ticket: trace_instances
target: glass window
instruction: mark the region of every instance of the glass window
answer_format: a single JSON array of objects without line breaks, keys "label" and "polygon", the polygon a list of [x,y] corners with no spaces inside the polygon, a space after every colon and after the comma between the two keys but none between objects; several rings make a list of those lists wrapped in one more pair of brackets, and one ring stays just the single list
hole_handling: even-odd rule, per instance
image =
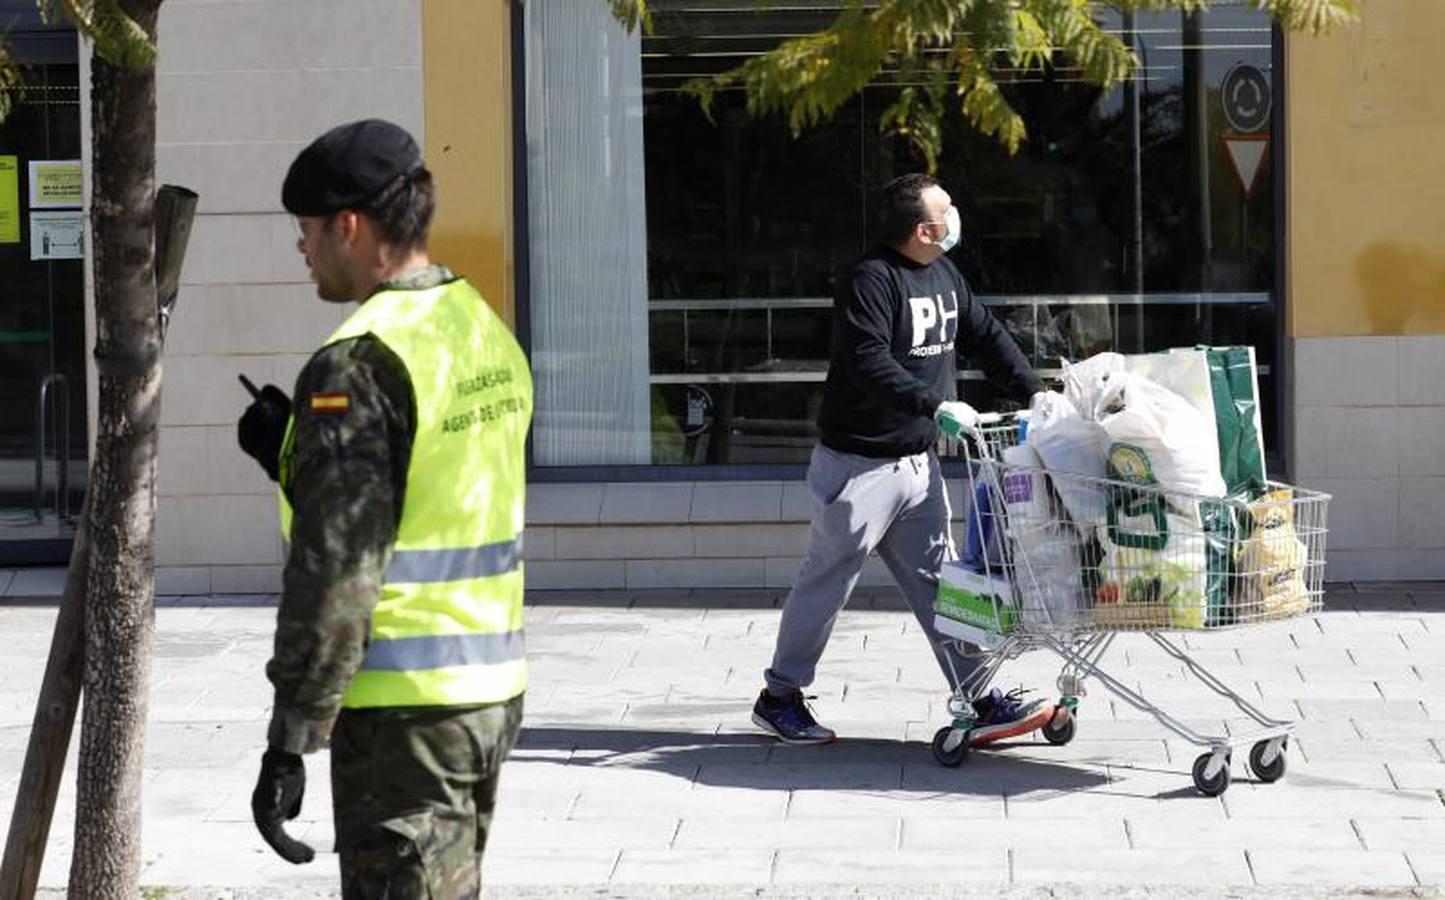
[{"label": "glass window", "polygon": [[[924,168],[921,156],[902,138],[880,133],[877,120],[901,87],[897,73],[886,73],[825,124],[794,138],[780,119],[748,116],[741,91],[718,94],[710,120],[681,88],[692,77],[726,69],[788,37],[825,27],[838,9],[755,6],[750,0],[721,0],[706,5],[656,3],[654,34],[628,38],[604,20],[549,28],[549,14],[525,3],[528,60],[527,117],[532,320],[566,314],[591,336],[613,335],[613,368],[604,376],[580,344],[564,346],[553,331],[532,329],[539,384],[608,379],[613,388],[598,407],[580,389],[539,397],[538,465],[556,464],[552,445],[567,446],[571,464],[790,464],[807,462],[827,362],[834,285],[868,245],[875,190],[895,175]],[[1131,83],[1105,93],[1065,66],[1042,73],[1000,73],[1030,136],[1015,157],[950,113],[937,175],[962,213],[964,238],[951,256],[1042,372],[1103,350],[1134,352],[1201,343],[1253,344],[1260,360],[1268,445],[1273,446],[1276,336],[1274,188],[1269,156],[1274,32],[1269,17],[1244,4],[1225,2],[1204,13],[1104,14],[1103,26],[1135,43],[1143,65]],[[594,223],[559,246],[545,223],[549,207]],[[964,365],[960,389],[979,406],[994,404],[980,373]],[[603,435],[617,429],[645,429],[651,437],[619,454]],[[580,294],[550,288],[556,277],[588,283]]]},{"label": "glass window", "polygon": [[9,400],[0,407],[0,562],[49,563],[65,562],[86,479],[87,434],[84,329],[83,243],[79,239],[81,210],[72,195],[40,199],[29,175],[32,161],[61,161],[55,175],[74,175],[81,155],[78,41],[75,31],[42,23],[33,3],[0,2],[0,12],[12,26],[6,38],[22,72],[23,84],[11,94],[12,111],[0,125],[0,286],[0,390]]}]

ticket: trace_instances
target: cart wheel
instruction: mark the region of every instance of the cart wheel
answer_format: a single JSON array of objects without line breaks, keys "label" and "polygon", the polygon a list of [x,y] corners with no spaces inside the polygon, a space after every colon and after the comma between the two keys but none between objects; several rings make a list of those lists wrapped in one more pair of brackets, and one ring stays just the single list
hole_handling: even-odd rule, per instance
[{"label": "cart wheel", "polygon": [[1060,705],[1055,707],[1052,718],[1041,729],[1044,737],[1051,744],[1060,746],[1068,744],[1073,738],[1075,734],[1075,718],[1071,710],[1066,706]]},{"label": "cart wheel", "polygon": [[1249,759],[1250,768],[1257,778],[1264,783],[1272,783],[1278,780],[1284,775],[1286,768],[1286,752],[1288,744],[1287,739],[1281,743],[1274,759],[1266,765],[1262,760],[1270,742],[1269,740],[1262,740],[1254,744],[1251,749]]},{"label": "cart wheel", "polygon": [[[951,726],[945,726],[937,731],[930,746],[935,760],[943,766],[952,767],[959,767],[968,755],[969,749],[967,737],[967,732],[955,728]],[[958,735],[957,746],[949,747],[949,739],[954,733]]]},{"label": "cart wheel", "polygon": [[1230,768],[1230,756],[1226,754],[1225,763],[1212,778],[1206,779],[1204,774],[1214,755],[1212,752],[1206,752],[1198,757],[1194,763],[1192,771],[1193,780],[1197,789],[1205,796],[1213,797],[1221,795],[1229,787],[1231,779]]}]

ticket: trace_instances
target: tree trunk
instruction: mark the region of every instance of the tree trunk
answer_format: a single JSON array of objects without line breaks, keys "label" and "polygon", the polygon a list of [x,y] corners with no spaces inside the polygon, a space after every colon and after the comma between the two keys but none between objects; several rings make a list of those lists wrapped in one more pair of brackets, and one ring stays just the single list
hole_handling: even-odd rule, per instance
[{"label": "tree trunk", "polygon": [[[154,270],[155,70],[120,70],[96,55],[92,70],[94,278],[97,332],[95,355],[99,384],[97,437],[89,487],[90,590],[85,619],[82,734],[79,753],[75,843],[68,891],[71,898],[132,900],[138,892],[141,857],[140,793],[153,633],[155,483],[161,378],[161,341]],[[154,37],[160,0],[123,0],[123,8]]]}]

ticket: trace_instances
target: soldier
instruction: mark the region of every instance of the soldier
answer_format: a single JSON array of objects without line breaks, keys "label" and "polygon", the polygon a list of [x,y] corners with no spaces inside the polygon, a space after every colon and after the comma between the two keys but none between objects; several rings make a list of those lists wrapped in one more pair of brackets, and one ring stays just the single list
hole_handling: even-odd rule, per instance
[{"label": "soldier", "polygon": [[524,439],[530,423],[532,382],[525,357],[511,333],[470,284],[428,259],[427,234],[435,203],[434,183],[411,136],[394,124],[370,119],[333,128],[301,152],[289,169],[282,190],[283,207],[297,218],[302,252],[322,300],[361,304],[305,364],[290,400],[272,384],[259,391],[237,426],[240,443],[280,485],[283,531],[290,540],[273,655],[266,670],[276,695],[252,810],[261,835],[288,862],[309,862],[314,851],[283,831],[300,810],[305,782],[303,755],[330,745],[334,821],[344,898],[476,897],[480,890],[480,859],[492,815],[500,767],[517,739],[526,677],[523,645],[521,540],[525,474]]}]

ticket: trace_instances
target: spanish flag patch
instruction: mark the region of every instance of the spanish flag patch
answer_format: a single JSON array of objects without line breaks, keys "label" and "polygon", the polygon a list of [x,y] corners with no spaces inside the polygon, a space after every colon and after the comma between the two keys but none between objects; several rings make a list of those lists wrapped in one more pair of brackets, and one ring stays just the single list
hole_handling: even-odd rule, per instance
[{"label": "spanish flag patch", "polygon": [[349,409],[349,395],[344,393],[318,393],[311,394],[310,403],[310,410],[313,415],[345,415]]}]

